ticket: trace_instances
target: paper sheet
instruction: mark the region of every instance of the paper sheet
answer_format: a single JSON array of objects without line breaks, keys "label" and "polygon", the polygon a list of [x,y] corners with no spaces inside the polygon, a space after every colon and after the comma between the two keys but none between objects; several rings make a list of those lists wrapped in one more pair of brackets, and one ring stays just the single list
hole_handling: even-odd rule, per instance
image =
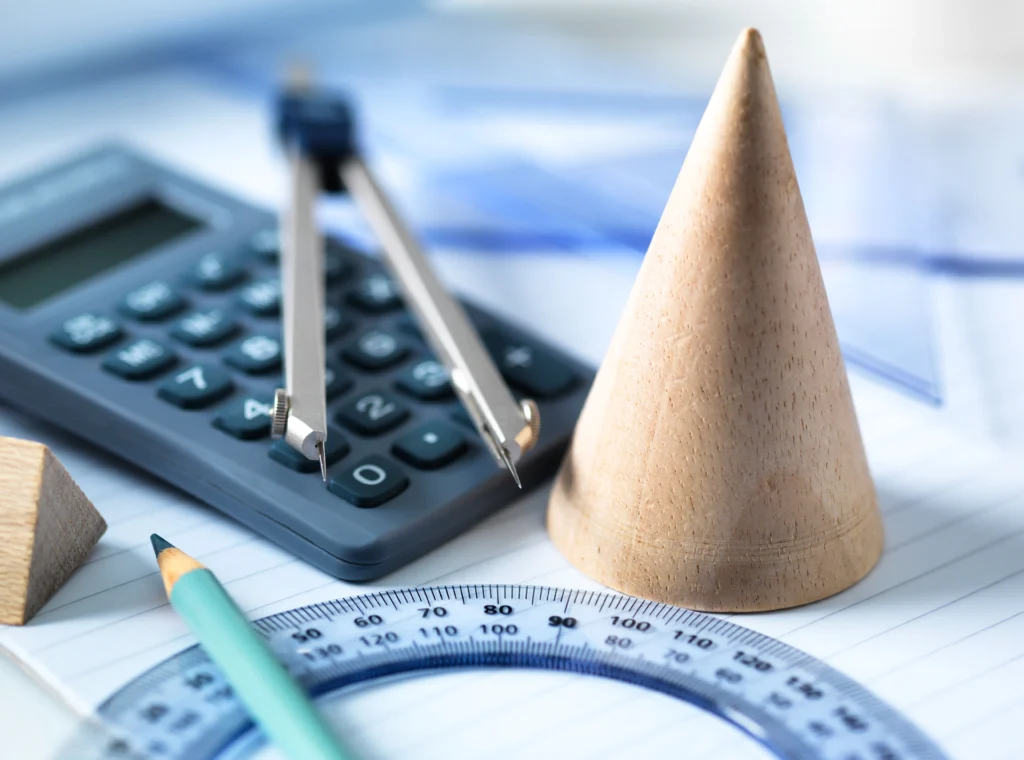
[{"label": "paper sheet", "polygon": [[[736,617],[740,623],[799,647],[848,673],[905,713],[956,757],[1011,757],[1024,750],[1024,738],[1016,728],[1024,710],[1024,564],[1024,477],[1019,466],[991,445],[970,440],[936,422],[936,414],[860,380],[855,385],[859,413],[886,520],[888,546],[878,568],[861,583],[835,597],[796,610]],[[155,530],[182,546],[212,568],[250,616],[257,617],[310,602],[365,592],[368,588],[334,580],[179,493],[20,415],[7,411],[0,418],[0,433],[34,438],[50,443],[111,525],[90,559],[27,627],[0,630],[0,642],[74,705],[87,712],[123,683],[194,641],[166,603],[147,537]],[[547,539],[542,522],[545,492],[533,493],[464,536],[369,588],[437,583],[496,582],[593,587],[560,557]],[[387,711],[361,718],[362,730],[412,742],[427,726],[414,720],[387,727]],[[675,703],[658,701],[653,722],[665,728],[680,719]],[[515,705],[524,716],[543,716],[543,707],[530,708],[528,701]],[[529,694],[531,674],[518,674],[513,681]],[[677,736],[670,730],[663,734],[666,748]],[[492,674],[471,676],[494,685]],[[535,683],[551,688],[542,674]]]}]

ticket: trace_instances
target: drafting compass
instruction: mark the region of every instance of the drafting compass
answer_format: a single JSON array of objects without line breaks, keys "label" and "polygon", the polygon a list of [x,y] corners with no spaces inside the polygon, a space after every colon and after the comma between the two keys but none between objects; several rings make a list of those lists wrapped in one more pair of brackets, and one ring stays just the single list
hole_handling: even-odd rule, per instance
[{"label": "drafting compass", "polygon": [[348,193],[362,211],[381,244],[385,262],[393,273],[429,344],[450,375],[452,385],[499,466],[507,468],[521,488],[516,463],[537,441],[540,423],[538,407],[531,399],[516,402],[462,307],[443,286],[417,242],[359,154],[354,139],[351,109],[345,99],[335,94],[298,85],[284,92],[279,104],[278,130],[290,164],[290,193],[281,242],[286,387],[275,392],[272,432],[310,459],[320,459],[322,477],[327,480],[325,376],[323,266],[323,242],[316,229],[313,206],[318,191]]}]

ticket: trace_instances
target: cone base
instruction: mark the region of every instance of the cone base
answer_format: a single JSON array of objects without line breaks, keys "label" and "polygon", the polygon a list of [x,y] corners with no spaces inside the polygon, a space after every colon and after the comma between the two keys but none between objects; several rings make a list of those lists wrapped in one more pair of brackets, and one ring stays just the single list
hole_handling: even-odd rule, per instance
[{"label": "cone base", "polygon": [[593,579],[617,591],[650,600],[707,612],[731,613],[772,611],[804,605],[839,593],[863,579],[877,563],[885,541],[879,509],[873,501],[854,511],[861,519],[851,521],[817,545],[803,545],[794,552],[768,544],[761,550],[706,544],[698,557],[669,556],[663,551],[623,541],[623,536],[636,536],[636,530],[608,530],[589,517],[587,509],[575,504],[558,479],[551,496],[547,519],[548,532],[555,546],[575,567]]}]

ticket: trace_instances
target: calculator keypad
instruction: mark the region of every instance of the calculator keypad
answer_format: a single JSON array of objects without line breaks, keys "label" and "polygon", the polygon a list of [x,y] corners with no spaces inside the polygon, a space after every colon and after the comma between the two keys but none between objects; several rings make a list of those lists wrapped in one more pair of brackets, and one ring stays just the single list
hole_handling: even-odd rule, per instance
[{"label": "calculator keypad", "polygon": [[354,266],[336,249],[328,248],[325,254],[324,267],[324,274],[326,282],[330,285],[334,285],[339,283],[351,276],[354,271]]},{"label": "calculator keypad", "polygon": [[433,401],[452,398],[453,394],[448,372],[442,364],[432,359],[424,359],[406,368],[398,377],[396,381],[397,387],[404,392],[424,401]]},{"label": "calculator keypad", "polygon": [[129,293],[120,305],[120,310],[127,316],[140,321],[158,321],[173,315],[184,308],[185,302],[181,295],[165,282],[157,281],[147,284]]},{"label": "calculator keypad", "polygon": [[92,313],[84,313],[66,320],[50,337],[51,342],[65,349],[78,353],[92,353],[108,346],[115,342],[122,334],[121,328],[112,318]]},{"label": "calculator keypad", "polygon": [[342,350],[342,355],[345,360],[362,369],[370,371],[381,371],[401,362],[410,351],[409,346],[400,337],[388,331],[377,329],[373,329],[359,335],[344,346]]},{"label": "calculator keypad", "polygon": [[325,339],[330,341],[346,333],[353,328],[355,321],[343,311],[334,305],[329,304],[325,306],[324,319]]},{"label": "calculator keypad", "polygon": [[224,361],[235,368],[249,374],[262,374],[271,372],[280,368],[282,361],[282,346],[280,340],[276,337],[264,334],[256,334],[243,339],[237,342],[227,349],[224,355]]},{"label": "calculator keypad", "polygon": [[218,291],[225,290],[241,282],[244,277],[245,273],[241,266],[225,255],[218,252],[212,252],[203,256],[192,270],[190,279],[200,289],[210,291]]},{"label": "calculator keypad", "polygon": [[402,303],[401,297],[397,286],[392,279],[381,273],[376,273],[368,276],[359,281],[348,297],[349,303],[359,309],[369,313],[383,313],[395,310],[401,307]]},{"label": "calculator keypad", "polygon": [[352,378],[343,370],[328,363],[325,369],[325,398],[329,402],[346,392],[354,385]]},{"label": "calculator keypad", "polygon": [[445,466],[460,456],[467,448],[466,436],[454,426],[442,420],[431,420],[416,427],[397,440],[393,448],[393,453],[402,460],[420,469],[435,469]]},{"label": "calculator keypad", "polygon": [[195,347],[207,347],[214,346],[232,337],[239,329],[239,323],[222,308],[214,308],[189,313],[177,322],[171,332],[172,336],[178,340]]},{"label": "calculator keypad", "polygon": [[392,394],[382,390],[374,390],[358,396],[342,406],[336,416],[337,421],[353,431],[366,436],[378,436],[391,430],[403,422],[410,414],[409,409]]},{"label": "calculator keypad", "polygon": [[281,286],[279,278],[274,277],[261,280],[252,283],[242,288],[238,295],[238,303],[247,311],[257,316],[266,317],[274,317],[280,313],[281,297]]},{"label": "calculator keypad", "polygon": [[174,364],[176,360],[175,354],[168,347],[149,338],[143,338],[132,342],[114,351],[106,357],[103,363],[104,369],[127,380],[143,380],[156,376]]},{"label": "calculator keypad", "polygon": [[487,330],[482,336],[485,344],[502,374],[511,385],[531,396],[542,399],[555,397],[569,390],[576,381],[575,373],[551,352],[497,330]]},{"label": "calculator keypad", "polygon": [[394,462],[382,455],[371,455],[348,467],[329,481],[329,490],[358,507],[368,508],[377,506],[395,497],[408,486],[409,480]]},{"label": "calculator keypad", "polygon": [[273,401],[269,396],[263,397],[248,395],[233,402],[219,412],[212,423],[218,428],[232,436],[244,440],[253,440],[265,437],[270,434]]},{"label": "calculator keypad", "polygon": [[[155,396],[183,410],[212,410],[201,420],[244,446],[265,446],[267,457],[286,471],[318,479],[319,465],[282,441],[269,442],[273,391],[282,385],[283,345],[275,322],[281,311],[281,286],[277,273],[278,232],[270,227],[252,236],[240,250],[209,252],[183,270],[178,278],[147,283],[127,294],[116,308],[138,323],[126,341],[123,328],[109,316],[89,312],[69,319],[50,336],[53,343],[77,354],[110,349],[102,364],[105,371],[134,382],[153,380]],[[328,490],[344,503],[364,508],[382,506],[409,487],[410,478],[428,478],[479,450],[473,425],[456,399],[447,370],[430,355],[417,323],[405,311],[397,285],[373,263],[339,244],[328,241],[324,264],[326,288],[324,329],[327,348],[325,391],[331,422],[325,453],[332,471]],[[550,352],[490,326],[483,337],[504,376],[517,390],[546,399],[572,388],[576,373]],[[416,471],[407,475],[399,461]]]},{"label": "calculator keypad", "polygon": [[157,392],[160,398],[183,409],[198,409],[209,406],[225,397],[232,391],[234,384],[229,374],[219,367],[209,364],[195,364],[169,377],[160,384]]},{"label": "calculator keypad", "polygon": [[[281,439],[272,445],[269,450],[269,457],[276,462],[290,469],[300,473],[310,473],[319,472],[320,466],[317,460],[309,459]],[[343,435],[336,428],[328,428],[328,432],[325,447],[325,455],[328,466],[334,465],[351,451],[351,447]]]},{"label": "calculator keypad", "polygon": [[277,228],[267,228],[257,232],[250,237],[247,247],[247,253],[254,258],[270,264],[276,263],[279,255],[279,234]]}]

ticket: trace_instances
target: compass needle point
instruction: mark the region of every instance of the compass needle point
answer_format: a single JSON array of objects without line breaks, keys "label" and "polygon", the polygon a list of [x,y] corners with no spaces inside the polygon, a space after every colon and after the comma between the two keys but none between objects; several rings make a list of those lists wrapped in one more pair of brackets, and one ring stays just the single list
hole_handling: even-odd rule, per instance
[{"label": "compass needle point", "polygon": [[316,445],[322,478],[325,483],[327,482],[327,460],[325,448],[325,444],[323,441],[319,441]]},{"label": "compass needle point", "polygon": [[520,478],[515,467],[510,462],[508,468],[518,488],[522,490],[523,486]]},{"label": "compass needle point", "polygon": [[504,465],[509,471],[518,487],[522,490],[522,483],[517,471],[509,455],[508,450],[503,447],[499,446],[496,448]]}]

